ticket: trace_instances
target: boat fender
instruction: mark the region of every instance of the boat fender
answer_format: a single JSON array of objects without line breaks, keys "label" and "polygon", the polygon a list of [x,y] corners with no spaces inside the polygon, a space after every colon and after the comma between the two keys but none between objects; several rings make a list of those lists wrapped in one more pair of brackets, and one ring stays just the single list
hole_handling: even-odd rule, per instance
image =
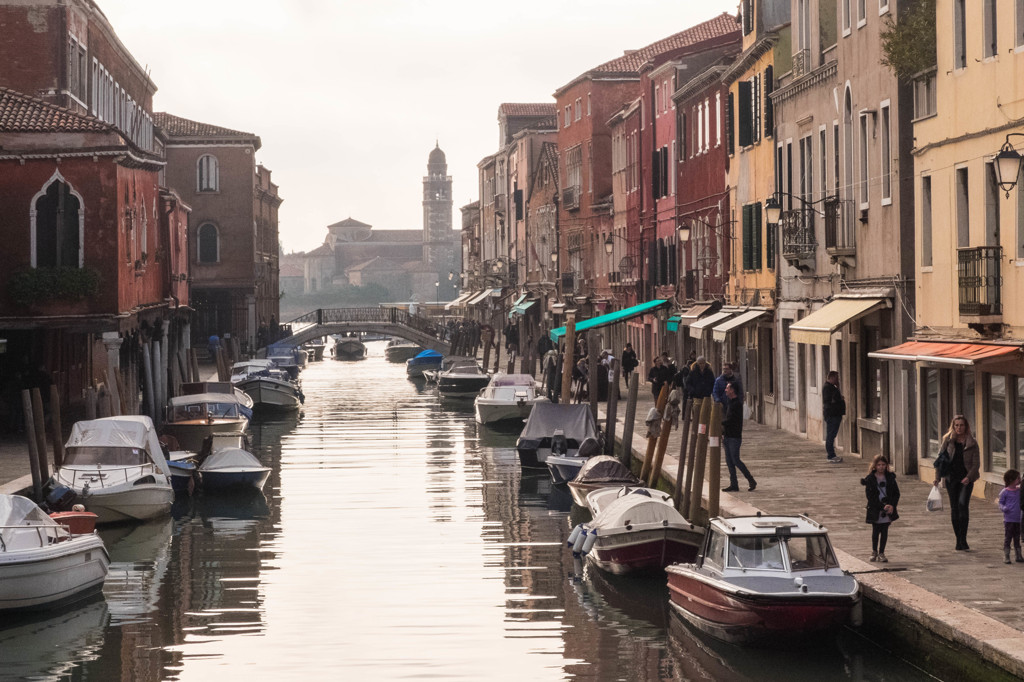
[{"label": "boat fender", "polygon": [[589,553],[593,547],[597,539],[598,535],[597,529],[593,529],[587,536],[582,548],[582,553],[585,554]]},{"label": "boat fender", "polygon": [[586,540],[588,534],[587,530],[584,526],[581,532],[573,545],[572,550],[574,555],[579,555]]},{"label": "boat fender", "polygon": [[572,548],[576,541],[582,531],[582,524],[578,524],[572,531],[568,537],[567,542],[567,547]]}]

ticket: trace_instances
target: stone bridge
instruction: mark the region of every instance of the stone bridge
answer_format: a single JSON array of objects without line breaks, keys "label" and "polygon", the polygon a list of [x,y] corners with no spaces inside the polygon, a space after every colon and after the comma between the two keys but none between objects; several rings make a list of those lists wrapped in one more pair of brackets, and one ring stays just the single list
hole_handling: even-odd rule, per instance
[{"label": "stone bridge", "polygon": [[275,344],[299,345],[308,341],[333,334],[360,332],[379,334],[406,339],[424,348],[434,350],[446,355],[450,353],[450,344],[443,340],[445,329],[430,318],[411,314],[400,309],[379,307],[318,309],[305,314],[288,323],[292,332],[290,336],[279,339]]}]

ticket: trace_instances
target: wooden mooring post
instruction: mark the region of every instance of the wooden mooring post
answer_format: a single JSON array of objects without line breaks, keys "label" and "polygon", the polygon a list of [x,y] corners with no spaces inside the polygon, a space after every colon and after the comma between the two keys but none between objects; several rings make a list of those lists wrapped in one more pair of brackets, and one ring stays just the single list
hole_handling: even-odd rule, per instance
[{"label": "wooden mooring post", "polygon": [[626,408],[623,431],[622,442],[622,453],[620,459],[627,467],[631,467],[632,453],[632,444],[635,427],[635,423],[636,409],[638,397],[638,385],[639,381],[637,373],[633,372],[629,378]]}]

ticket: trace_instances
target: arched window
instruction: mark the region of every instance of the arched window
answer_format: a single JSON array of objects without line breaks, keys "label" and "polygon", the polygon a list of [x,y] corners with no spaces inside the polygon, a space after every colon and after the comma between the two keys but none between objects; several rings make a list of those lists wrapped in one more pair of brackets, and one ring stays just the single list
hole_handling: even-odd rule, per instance
[{"label": "arched window", "polygon": [[70,186],[59,179],[54,179],[42,194],[38,195],[33,207],[35,224],[34,267],[81,267],[81,202],[73,193]]},{"label": "arched window", "polygon": [[215,192],[219,190],[219,179],[218,162],[215,156],[207,154],[199,158],[197,165],[197,191],[202,192]]},{"label": "arched window", "polygon": [[217,227],[210,223],[203,223],[198,230],[198,263],[217,263],[219,260],[219,237]]}]

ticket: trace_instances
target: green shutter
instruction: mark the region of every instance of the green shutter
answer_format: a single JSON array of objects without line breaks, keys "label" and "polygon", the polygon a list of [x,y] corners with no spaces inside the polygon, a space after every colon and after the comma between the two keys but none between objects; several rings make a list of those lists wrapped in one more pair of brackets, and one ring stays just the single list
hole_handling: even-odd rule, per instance
[{"label": "green shutter", "polygon": [[759,202],[751,205],[753,241],[754,245],[752,251],[753,269],[757,270],[761,270],[763,266],[762,261],[762,232],[761,205]]},{"label": "green shutter", "polygon": [[738,92],[737,108],[738,142],[739,147],[745,147],[753,144],[753,136],[752,129],[753,125],[752,116],[752,86],[750,80],[745,80],[737,82]]},{"label": "green shutter", "polygon": [[751,210],[751,205],[744,205],[742,208],[742,264],[743,270],[749,270],[753,269],[753,246]]}]

